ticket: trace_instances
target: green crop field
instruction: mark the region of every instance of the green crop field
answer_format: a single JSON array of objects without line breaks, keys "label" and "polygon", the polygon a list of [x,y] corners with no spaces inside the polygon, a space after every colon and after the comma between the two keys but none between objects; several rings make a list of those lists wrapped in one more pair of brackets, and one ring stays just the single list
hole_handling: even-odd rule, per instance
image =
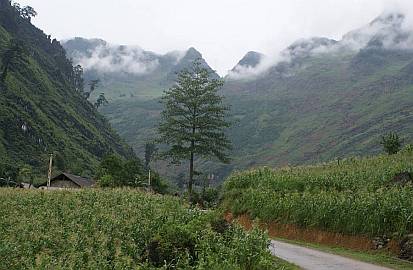
[{"label": "green crop field", "polygon": [[413,173],[413,155],[410,150],[403,153],[391,156],[380,156],[368,158],[353,158],[324,164],[316,166],[296,167],[290,167],[274,170],[263,168],[233,174],[226,182],[224,188],[224,201],[226,208],[236,215],[247,213],[253,218],[258,218],[263,221],[276,221],[282,223],[294,224],[299,226],[355,235],[401,237],[413,232],[413,188],[411,184],[403,184],[393,180],[396,174],[404,172]]},{"label": "green crop field", "polygon": [[187,207],[179,198],[145,194],[137,191],[127,190],[42,191],[29,191],[6,189],[0,189],[0,269],[290,269],[288,265],[273,258],[267,250],[268,244],[268,237],[258,229],[247,233],[237,226],[226,223],[215,212],[205,212]]}]

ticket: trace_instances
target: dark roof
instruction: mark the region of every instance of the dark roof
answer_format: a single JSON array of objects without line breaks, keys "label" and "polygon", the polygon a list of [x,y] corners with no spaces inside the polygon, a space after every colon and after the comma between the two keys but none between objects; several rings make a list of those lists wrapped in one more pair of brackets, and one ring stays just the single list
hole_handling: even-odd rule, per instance
[{"label": "dark roof", "polygon": [[61,179],[62,176],[66,176],[65,177],[81,187],[90,187],[95,185],[95,181],[91,179],[86,178],[79,176],[67,173],[61,173],[61,174],[54,177],[50,180],[52,181]]}]

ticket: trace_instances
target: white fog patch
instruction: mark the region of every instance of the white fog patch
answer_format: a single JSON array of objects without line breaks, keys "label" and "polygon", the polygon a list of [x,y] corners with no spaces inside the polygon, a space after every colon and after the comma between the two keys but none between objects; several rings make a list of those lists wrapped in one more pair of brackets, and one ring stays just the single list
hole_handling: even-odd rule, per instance
[{"label": "white fog patch", "polygon": [[287,55],[282,55],[280,52],[279,54],[271,56],[262,56],[259,63],[255,66],[253,66],[237,65],[233,70],[229,71],[228,75],[227,75],[229,79],[235,80],[246,79],[250,79],[260,75],[276,64],[283,61],[289,61],[289,58],[285,56]]},{"label": "white fog patch", "polygon": [[185,55],[186,55],[187,51],[183,51],[175,50],[177,51],[172,51],[167,53],[167,54],[164,55],[166,56],[170,56],[168,57],[174,58],[175,62],[175,64],[178,64]]},{"label": "white fog patch", "polygon": [[152,57],[143,51],[140,47],[121,46],[105,44],[97,47],[86,54],[78,52],[77,51],[73,57],[74,62],[82,66],[86,70],[95,70],[100,72],[109,73],[122,72],[136,74],[144,74],[152,72],[159,64],[158,59]]},{"label": "white fog patch", "polygon": [[298,40],[291,45],[286,49],[278,53],[271,56],[263,56],[260,61],[256,66],[252,66],[238,65],[232,70],[228,74],[228,78],[235,80],[250,79],[254,78],[258,76],[280,63],[289,63],[296,58],[325,53],[330,53],[338,51],[339,47],[336,41],[324,38],[311,38],[307,39],[302,39]]},{"label": "white fog patch", "polygon": [[413,50],[413,15],[413,10],[409,9],[402,5],[400,6],[394,5],[377,18],[367,25],[344,35],[340,41],[324,38],[316,38],[302,39],[295,42],[289,47],[278,54],[262,58],[259,64],[255,66],[250,66],[238,65],[228,73],[228,78],[236,80],[239,79],[249,79],[258,76],[272,67],[282,62],[290,62],[298,57],[312,56],[322,54],[326,54],[339,53],[348,50],[356,52],[368,46],[378,46],[384,49],[391,50]]},{"label": "white fog patch", "polygon": [[384,13],[371,23],[359,29],[353,31],[343,36],[342,44],[356,50],[360,50],[370,44],[374,46],[380,44],[384,49],[395,50],[393,49],[409,50],[413,50],[413,27],[412,16],[408,13],[401,12],[396,9],[392,9]]}]

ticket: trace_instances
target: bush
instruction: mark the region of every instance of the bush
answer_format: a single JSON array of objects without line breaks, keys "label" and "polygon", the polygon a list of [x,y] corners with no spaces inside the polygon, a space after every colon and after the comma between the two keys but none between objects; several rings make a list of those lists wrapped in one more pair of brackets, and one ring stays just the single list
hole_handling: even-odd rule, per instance
[{"label": "bush", "polygon": [[112,175],[106,174],[99,178],[98,183],[100,187],[115,187],[115,185],[116,185]]},{"label": "bush", "polygon": [[[120,187],[124,186],[133,187],[147,187],[148,183],[148,174],[144,169],[139,159],[135,159],[125,160],[114,154],[106,156],[101,162],[95,175],[101,187]],[[162,194],[167,192],[168,186],[160,177],[156,172],[152,172],[151,181],[151,185],[154,191]]]},{"label": "bush", "polygon": [[401,148],[401,141],[397,133],[389,133],[389,134],[382,136],[381,144],[383,145],[384,150],[387,154],[391,155],[395,154],[399,152]]}]

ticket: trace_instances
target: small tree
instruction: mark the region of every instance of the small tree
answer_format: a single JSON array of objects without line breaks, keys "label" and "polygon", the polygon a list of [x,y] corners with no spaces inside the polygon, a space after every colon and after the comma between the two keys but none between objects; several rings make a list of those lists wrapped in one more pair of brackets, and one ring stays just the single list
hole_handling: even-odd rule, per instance
[{"label": "small tree", "polygon": [[115,187],[118,186],[126,186],[137,187],[142,186],[142,182],[144,178],[144,171],[141,162],[137,159],[125,160],[120,157],[116,155],[112,154],[105,157],[101,162],[98,168],[96,176],[100,185],[103,186]]},{"label": "small tree", "polygon": [[33,7],[29,6],[25,6],[25,7],[19,9],[20,15],[23,18],[29,21],[30,22],[32,18],[33,17],[37,16],[37,12],[35,11]]},{"label": "small tree", "polygon": [[392,155],[397,153],[400,151],[401,147],[401,141],[397,133],[392,132],[382,136],[381,145],[383,145],[384,150],[388,155]]},{"label": "small tree", "polygon": [[32,167],[28,165],[24,165],[19,171],[19,179],[21,182],[26,181],[30,182],[29,183],[29,187],[31,187],[33,184],[33,172]]},{"label": "small tree", "polygon": [[105,105],[109,103],[106,99],[104,95],[104,93],[101,93],[98,98],[94,105],[97,109],[103,105]]},{"label": "small tree", "polygon": [[158,130],[160,135],[159,141],[170,147],[160,155],[171,160],[176,163],[180,163],[183,160],[189,160],[189,169],[188,192],[190,203],[192,198],[192,192],[194,177],[194,160],[197,155],[204,158],[216,157],[219,161],[227,163],[229,159],[226,152],[232,147],[224,132],[230,125],[225,119],[230,108],[223,104],[223,97],[218,94],[218,90],[223,86],[223,80],[219,79],[212,79],[211,74],[208,70],[202,67],[198,60],[193,65],[191,70],[184,70],[179,73],[176,84],[164,93],[162,101],[164,108]]}]

